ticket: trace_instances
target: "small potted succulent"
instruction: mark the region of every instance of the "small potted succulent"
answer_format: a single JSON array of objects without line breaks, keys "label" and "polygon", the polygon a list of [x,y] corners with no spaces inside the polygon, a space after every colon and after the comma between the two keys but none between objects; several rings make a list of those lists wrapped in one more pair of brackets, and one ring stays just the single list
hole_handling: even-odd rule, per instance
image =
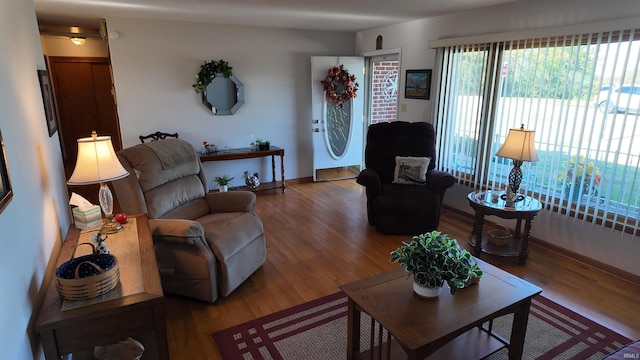
[{"label": "small potted succulent", "polygon": [[270,142],[268,141],[264,141],[259,138],[258,137],[255,141],[255,145],[258,150],[269,150],[270,148]]},{"label": "small potted succulent", "polygon": [[228,187],[234,179],[235,178],[228,176],[230,175],[223,174],[225,175],[220,175],[215,177],[214,180],[218,185],[219,186],[219,190],[220,192],[224,192],[228,191]]},{"label": "small potted succulent", "polygon": [[456,240],[451,238],[447,235],[436,231],[428,233],[414,236],[410,242],[403,242],[404,245],[391,252],[391,262],[397,262],[408,272],[414,276],[414,291],[419,295],[426,298],[431,298],[439,296],[442,287],[446,281],[453,296],[458,290],[478,281],[483,274],[475,260],[467,250],[461,248]]}]

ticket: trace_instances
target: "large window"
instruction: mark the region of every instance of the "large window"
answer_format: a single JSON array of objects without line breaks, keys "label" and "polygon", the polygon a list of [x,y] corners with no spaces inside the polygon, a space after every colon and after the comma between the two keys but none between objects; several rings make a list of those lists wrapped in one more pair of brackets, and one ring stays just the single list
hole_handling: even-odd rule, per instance
[{"label": "large window", "polygon": [[535,131],[538,163],[524,163],[521,190],[534,195],[542,200],[548,210],[574,217],[580,221],[590,221],[638,235],[639,225],[640,187],[640,77],[638,71],[640,60],[640,31],[636,30],[456,46],[438,49],[441,62],[441,85],[437,100],[436,127],[440,144],[439,165],[476,189],[505,189],[512,160],[496,157],[495,153],[503,143],[510,128],[524,127]]}]

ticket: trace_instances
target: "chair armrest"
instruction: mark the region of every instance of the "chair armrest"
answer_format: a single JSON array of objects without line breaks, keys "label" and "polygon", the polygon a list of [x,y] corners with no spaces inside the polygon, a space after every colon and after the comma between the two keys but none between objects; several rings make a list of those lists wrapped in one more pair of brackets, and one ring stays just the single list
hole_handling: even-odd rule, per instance
[{"label": "chair armrest", "polygon": [[256,197],[255,193],[248,191],[230,191],[226,192],[210,192],[206,194],[205,198],[209,206],[211,213],[230,212],[252,212],[256,201]]},{"label": "chair armrest", "polygon": [[427,175],[427,184],[433,187],[448,188],[453,186],[456,182],[456,178],[452,175],[450,173],[438,170],[431,170]]},{"label": "chair armrest", "polygon": [[192,245],[204,240],[204,230],[201,224],[193,220],[179,219],[150,219],[149,224],[152,236],[154,241],[189,244]]},{"label": "chair armrest", "polygon": [[371,168],[367,168],[362,170],[356,179],[357,183],[366,187],[368,194],[380,194],[382,191],[382,183],[379,175],[376,170]]}]

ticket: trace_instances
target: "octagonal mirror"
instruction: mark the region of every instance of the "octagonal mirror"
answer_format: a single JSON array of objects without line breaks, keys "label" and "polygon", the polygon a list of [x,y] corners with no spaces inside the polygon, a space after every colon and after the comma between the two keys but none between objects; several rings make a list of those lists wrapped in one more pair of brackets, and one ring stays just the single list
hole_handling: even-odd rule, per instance
[{"label": "octagonal mirror", "polygon": [[202,93],[202,103],[215,115],[234,115],[244,103],[244,85],[234,74],[225,79],[221,74],[217,74]]}]

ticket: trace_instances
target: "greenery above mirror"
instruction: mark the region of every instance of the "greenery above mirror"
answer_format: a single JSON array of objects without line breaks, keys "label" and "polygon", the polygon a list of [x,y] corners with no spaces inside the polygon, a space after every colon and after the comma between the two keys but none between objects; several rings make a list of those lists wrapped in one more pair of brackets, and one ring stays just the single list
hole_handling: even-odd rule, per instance
[{"label": "greenery above mirror", "polygon": [[201,66],[200,71],[196,78],[196,83],[192,85],[196,93],[200,93],[206,90],[207,86],[212,82],[216,74],[222,74],[224,78],[228,78],[233,75],[232,72],[232,68],[229,63],[221,59],[222,60],[217,61],[213,60],[208,62],[204,62]]}]

